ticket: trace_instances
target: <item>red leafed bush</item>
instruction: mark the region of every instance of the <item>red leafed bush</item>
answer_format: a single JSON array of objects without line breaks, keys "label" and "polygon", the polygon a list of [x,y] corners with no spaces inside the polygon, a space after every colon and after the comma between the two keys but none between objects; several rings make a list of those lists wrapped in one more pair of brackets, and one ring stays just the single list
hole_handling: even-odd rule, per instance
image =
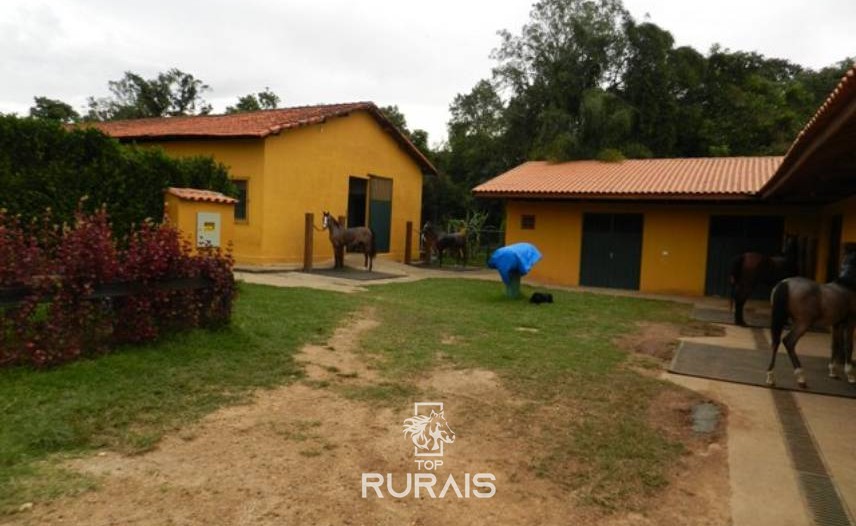
[{"label": "red leafed bush", "polygon": [[39,225],[25,225],[0,210],[0,365],[23,364],[46,366],[69,361],[84,355],[107,352],[119,344],[152,341],[165,332],[220,325],[229,322],[235,291],[231,253],[209,248],[196,254],[175,228],[167,224],[145,224],[132,230],[121,246],[114,237],[106,212],[102,210],[91,214],[77,213],[74,224],[60,228],[46,221]]}]

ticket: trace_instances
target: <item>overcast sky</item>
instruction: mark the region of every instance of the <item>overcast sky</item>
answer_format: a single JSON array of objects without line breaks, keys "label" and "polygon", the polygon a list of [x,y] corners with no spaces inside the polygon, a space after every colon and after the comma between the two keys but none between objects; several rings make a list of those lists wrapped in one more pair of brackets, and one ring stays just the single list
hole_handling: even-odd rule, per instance
[{"label": "overcast sky", "polygon": [[[380,105],[398,104],[412,128],[427,129],[432,143],[444,139],[449,105],[456,94],[468,91],[479,79],[488,77],[494,63],[488,56],[499,42],[496,31],[505,27],[515,33],[528,20],[531,0],[432,0],[424,3],[407,0],[182,0],[134,2],[114,0],[0,0],[0,111],[26,114],[35,94],[61,99],[83,111],[87,95],[107,96],[107,81],[120,78],[127,69],[149,78],[173,66],[192,74],[213,87],[205,95],[218,113],[242,95],[270,86],[286,106],[370,100]],[[751,50],[818,68],[856,54],[856,0],[625,0],[625,6],[638,21],[649,14],[651,21],[672,32],[678,45],[690,45],[705,53],[714,42],[734,50]]]}]

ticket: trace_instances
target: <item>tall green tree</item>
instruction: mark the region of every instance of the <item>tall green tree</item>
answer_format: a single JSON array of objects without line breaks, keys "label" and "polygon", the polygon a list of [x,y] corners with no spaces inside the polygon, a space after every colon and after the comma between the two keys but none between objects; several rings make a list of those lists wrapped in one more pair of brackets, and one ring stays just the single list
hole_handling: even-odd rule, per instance
[{"label": "tall green tree", "polygon": [[112,120],[204,114],[211,113],[211,105],[204,100],[203,93],[211,88],[202,81],[176,68],[173,68],[150,79],[145,79],[141,75],[128,71],[120,80],[108,81],[109,97],[101,98],[89,97],[88,102],[89,110],[87,116],[87,120]]},{"label": "tall green tree", "polygon": [[278,95],[271,91],[269,87],[265,87],[263,91],[256,93],[251,93],[240,97],[235,105],[226,108],[225,113],[229,114],[254,111],[275,109],[279,107],[281,100]]},{"label": "tall green tree", "polygon": [[621,82],[620,95],[632,109],[632,125],[633,142],[656,156],[669,156],[675,154],[679,123],[677,119],[678,107],[676,79],[672,58],[674,40],[671,34],[652,23],[637,24],[631,21],[625,27],[628,43],[625,67]]},{"label": "tall green tree", "polygon": [[499,62],[493,73],[496,81],[514,100],[508,120],[509,134],[516,139],[509,144],[518,146],[517,156],[524,158],[531,157],[534,152],[549,153],[559,159],[581,157],[588,154],[580,140],[582,123],[580,113],[586,93],[593,89],[612,87],[619,81],[627,46],[624,28],[630,17],[619,0],[542,0],[533,7],[530,20],[518,36],[506,31],[500,31],[501,44],[491,55]]},{"label": "tall green tree", "polygon": [[406,118],[397,105],[387,105],[379,108],[386,118],[394,125],[424,154],[431,158],[432,153],[428,143],[428,135],[427,131],[420,129],[415,129],[411,130],[408,125]]},{"label": "tall green tree", "polygon": [[80,118],[79,113],[74,110],[72,106],[60,100],[50,98],[43,96],[36,96],[34,99],[34,105],[29,110],[30,117],[39,119],[50,120],[65,123],[77,122]]}]

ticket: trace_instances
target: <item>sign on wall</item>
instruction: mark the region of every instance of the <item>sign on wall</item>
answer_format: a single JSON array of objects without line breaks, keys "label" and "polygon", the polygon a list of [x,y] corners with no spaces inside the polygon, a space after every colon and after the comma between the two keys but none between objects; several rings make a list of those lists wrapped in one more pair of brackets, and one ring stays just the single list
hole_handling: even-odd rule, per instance
[{"label": "sign on wall", "polygon": [[220,213],[208,212],[197,212],[197,247],[203,247],[207,246],[214,247],[220,247],[221,227],[221,217]]}]

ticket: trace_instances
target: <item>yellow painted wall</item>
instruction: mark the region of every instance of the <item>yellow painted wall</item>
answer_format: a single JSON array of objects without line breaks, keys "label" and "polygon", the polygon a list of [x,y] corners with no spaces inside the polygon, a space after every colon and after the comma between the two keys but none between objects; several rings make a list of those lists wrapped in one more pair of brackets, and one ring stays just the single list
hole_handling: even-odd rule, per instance
[{"label": "yellow painted wall", "polygon": [[[846,243],[856,243],[856,195],[824,207],[822,213],[819,240],[817,264],[816,281],[827,281],[829,277],[826,274],[828,258],[830,257],[830,246],[829,242],[832,216],[840,214],[842,218],[842,230],[840,244],[842,251]],[[842,254],[834,256],[840,258]]]},{"label": "yellow painted wall", "polygon": [[[333,118],[324,123],[288,130],[265,139],[243,139],[163,142],[154,144],[174,156],[209,155],[228,166],[233,179],[248,180],[248,220],[235,223],[235,256],[238,263],[261,264],[302,262],[304,246],[304,214],[312,211],[316,217],[316,225],[320,227],[322,210],[328,210],[338,217],[347,214],[349,176],[363,177],[376,176],[393,179],[393,197],[389,257],[403,260],[406,222],[413,221],[415,245],[421,216],[422,182],[421,168],[367,112],[359,111],[344,117]],[[326,232],[315,232],[314,259],[319,260],[332,258],[332,250]]]},{"label": "yellow painted wall", "polygon": [[[817,234],[819,221],[816,212],[807,209],[794,207],[773,209],[763,206],[705,205],[542,201],[522,201],[509,200],[506,207],[506,244],[527,241],[538,247],[544,257],[529,275],[535,280],[546,283],[579,286],[580,256],[582,241],[582,217],[585,212],[616,213],[642,213],[644,217],[640,279],[640,291],[668,294],[704,295],[707,258],[709,223],[711,215],[751,215],[772,214],[785,216],[785,232],[803,235]],[[535,214],[536,225],[534,230],[521,230],[520,215]]]},{"label": "yellow painted wall", "polygon": [[197,213],[202,212],[219,213],[221,217],[221,224],[220,247],[225,250],[234,244],[235,229],[234,224],[234,212],[232,204],[214,203],[183,200],[174,195],[165,194],[165,212],[170,223],[178,227],[185,239],[190,242],[195,251],[197,247],[196,237],[197,221]]},{"label": "yellow painted wall", "polygon": [[227,140],[209,140],[175,141],[153,143],[153,145],[163,148],[168,155],[179,157],[202,155],[210,155],[228,167],[232,178],[248,181],[248,198],[247,221],[233,222],[234,228],[235,256],[239,262],[262,257],[262,239],[264,228],[262,216],[264,197],[264,141],[260,139],[231,139]]},{"label": "yellow painted wall", "polygon": [[[421,212],[422,188],[422,169],[367,112],[359,111],[346,117],[330,119],[326,123],[294,129],[269,138],[266,143],[265,164],[265,230],[263,240],[264,261],[302,262],[305,212],[315,213],[316,223],[320,227],[322,211],[327,210],[337,217],[347,215],[349,176],[367,178],[371,175],[392,179],[393,193],[389,258],[403,260],[406,222],[413,221],[414,230],[418,229]],[[314,259],[330,259],[333,255],[327,232],[315,232]]]}]

